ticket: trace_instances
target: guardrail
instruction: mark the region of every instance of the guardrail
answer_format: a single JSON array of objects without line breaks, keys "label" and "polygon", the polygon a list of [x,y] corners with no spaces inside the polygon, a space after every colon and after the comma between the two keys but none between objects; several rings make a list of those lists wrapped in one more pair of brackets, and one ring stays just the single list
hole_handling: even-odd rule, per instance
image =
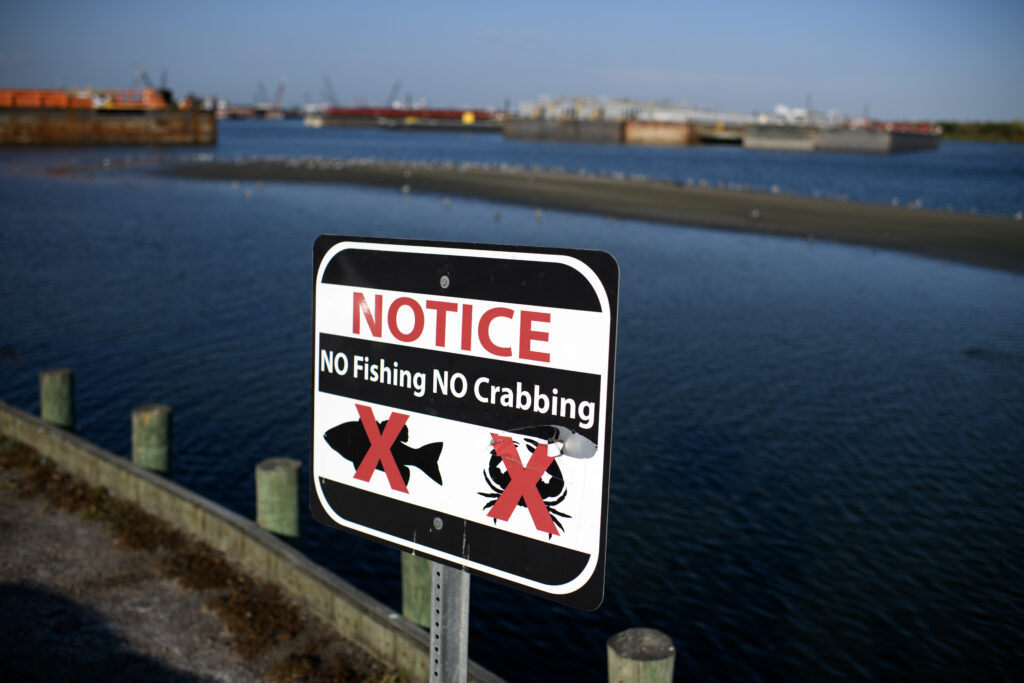
[{"label": "guardrail", "polygon": [[[132,503],[220,551],[254,576],[278,585],[289,598],[318,616],[344,636],[357,643],[382,660],[395,666],[412,681],[428,681],[429,663],[428,633],[391,609],[312,561],[285,540],[262,528],[258,524],[163,477],[83,439],[68,430],[0,401],[0,432],[29,446],[64,469],[92,485],[104,487],[113,496]],[[503,680],[478,664],[469,662],[469,679],[484,682]]]}]

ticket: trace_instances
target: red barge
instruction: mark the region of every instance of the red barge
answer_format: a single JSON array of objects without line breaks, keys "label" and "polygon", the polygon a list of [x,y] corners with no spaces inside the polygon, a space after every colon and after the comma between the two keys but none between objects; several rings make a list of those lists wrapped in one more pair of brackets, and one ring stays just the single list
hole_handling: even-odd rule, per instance
[{"label": "red barge", "polygon": [[501,132],[502,114],[487,109],[446,109],[375,107],[329,107],[322,111],[307,114],[304,118],[305,125],[313,128],[341,126],[370,127],[382,127],[392,129],[417,130]]}]

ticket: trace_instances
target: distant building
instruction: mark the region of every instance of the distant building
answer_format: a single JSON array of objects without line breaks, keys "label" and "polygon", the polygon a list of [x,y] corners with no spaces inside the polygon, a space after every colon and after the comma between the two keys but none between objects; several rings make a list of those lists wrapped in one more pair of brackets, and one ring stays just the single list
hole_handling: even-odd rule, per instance
[{"label": "distant building", "polygon": [[584,97],[574,98],[542,96],[536,99],[521,101],[518,106],[518,113],[522,118],[557,120],[573,119],[583,120],[623,121],[632,120],[671,123],[689,123],[712,126],[721,124],[730,127],[738,127],[757,123],[757,118],[752,115],[698,108],[664,101],[659,102],[607,97]]}]

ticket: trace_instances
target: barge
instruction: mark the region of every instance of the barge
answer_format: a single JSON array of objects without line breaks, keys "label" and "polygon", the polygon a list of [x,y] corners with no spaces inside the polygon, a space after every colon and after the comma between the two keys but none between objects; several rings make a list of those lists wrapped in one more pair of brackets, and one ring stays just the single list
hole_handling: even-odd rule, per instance
[{"label": "barge", "polygon": [[812,151],[884,154],[912,151],[938,149],[942,136],[942,127],[928,125],[871,122],[860,125],[825,127],[790,125],[757,125],[748,127],[743,134],[742,143],[745,148],[782,151]]},{"label": "barge", "polygon": [[125,90],[50,90],[0,89],[0,144],[8,145],[216,145],[217,131],[214,112],[202,109],[192,97],[175,104],[169,90],[154,88]]},{"label": "barge", "polygon": [[304,124],[309,127],[381,127],[397,130],[430,130],[472,132],[501,132],[501,115],[489,110],[440,109],[384,107],[330,107],[322,111],[310,113],[304,117]]}]

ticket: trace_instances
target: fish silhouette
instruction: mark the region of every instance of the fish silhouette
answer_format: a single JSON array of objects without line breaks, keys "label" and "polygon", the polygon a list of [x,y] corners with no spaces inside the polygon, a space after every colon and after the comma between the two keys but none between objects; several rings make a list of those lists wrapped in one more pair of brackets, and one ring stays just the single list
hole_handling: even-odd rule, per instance
[{"label": "fish silhouette", "polygon": [[[410,474],[410,467],[416,467],[439,485],[443,483],[438,465],[438,461],[444,444],[440,442],[428,444],[419,448],[408,447],[409,431],[405,424],[390,449],[404,484],[408,485]],[[324,437],[328,444],[343,457],[358,467],[370,449],[370,441],[361,422],[357,420],[336,426],[325,433]],[[383,434],[387,421],[378,422],[378,430]],[[378,462],[375,469],[384,471],[382,462]]]}]

